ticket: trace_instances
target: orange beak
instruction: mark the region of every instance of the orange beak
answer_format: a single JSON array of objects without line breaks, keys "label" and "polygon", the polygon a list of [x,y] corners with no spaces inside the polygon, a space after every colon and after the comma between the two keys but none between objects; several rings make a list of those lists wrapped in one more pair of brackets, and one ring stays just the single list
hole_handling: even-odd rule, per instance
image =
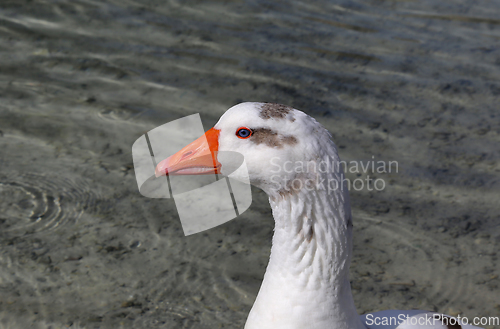
[{"label": "orange beak", "polygon": [[221,165],[217,160],[216,153],[218,150],[218,143],[220,130],[212,128],[202,136],[193,142],[183,148],[178,152],[164,160],[163,160],[156,166],[155,173],[156,177],[167,175],[190,175],[213,174],[219,174]]}]

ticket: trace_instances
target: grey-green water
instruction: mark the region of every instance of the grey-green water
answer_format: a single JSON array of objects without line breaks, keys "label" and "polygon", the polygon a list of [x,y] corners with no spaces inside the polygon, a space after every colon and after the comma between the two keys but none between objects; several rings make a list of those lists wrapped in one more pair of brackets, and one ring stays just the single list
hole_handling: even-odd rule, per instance
[{"label": "grey-green water", "polygon": [[139,194],[132,169],[131,144],[145,132],[164,123],[194,113],[200,113],[208,130],[227,108],[242,101],[267,101],[288,104],[317,118],[330,130],[344,160],[398,161],[398,173],[371,175],[385,180],[384,191],[351,191],[355,228],[355,254],[351,271],[354,296],[360,313],[385,309],[427,309],[468,316],[500,316],[498,249],[500,245],[499,213],[500,181],[500,2],[496,1],[258,1],[190,1],[87,0],[1,1],[0,13],[0,328],[242,328],[257,292],[268,260],[273,221],[265,194],[254,189],[252,208],[235,220],[200,234],[184,238],[173,200],[146,199]]}]

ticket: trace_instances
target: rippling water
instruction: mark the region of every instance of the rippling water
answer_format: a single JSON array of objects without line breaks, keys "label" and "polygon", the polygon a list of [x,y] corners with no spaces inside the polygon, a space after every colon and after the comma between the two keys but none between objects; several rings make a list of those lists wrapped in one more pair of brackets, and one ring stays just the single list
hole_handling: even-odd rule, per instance
[{"label": "rippling water", "polygon": [[242,328],[261,282],[268,258],[273,222],[265,194],[255,189],[253,207],[237,219],[196,236],[184,237],[173,201],[146,199],[138,193],[132,166],[131,144],[145,132],[161,124],[194,113],[201,113],[207,130],[227,108],[241,101],[267,101],[289,104],[319,119],[332,133],[344,160],[398,161],[398,173],[370,174],[387,182],[384,191],[351,191],[355,224],[355,254],[352,269],[352,284],[359,313],[392,308],[420,308],[470,316],[499,316],[499,251],[500,133],[500,3],[496,1],[274,1],[185,1],[89,0],[7,1],[0,1],[0,328]]}]

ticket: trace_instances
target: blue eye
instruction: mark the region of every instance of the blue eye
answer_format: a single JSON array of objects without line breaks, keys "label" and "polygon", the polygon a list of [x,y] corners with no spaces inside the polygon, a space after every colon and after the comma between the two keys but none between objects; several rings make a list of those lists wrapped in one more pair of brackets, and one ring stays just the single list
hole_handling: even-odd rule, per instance
[{"label": "blue eye", "polygon": [[244,127],[237,129],[236,135],[240,138],[244,139],[248,138],[252,135],[253,131],[248,128]]}]

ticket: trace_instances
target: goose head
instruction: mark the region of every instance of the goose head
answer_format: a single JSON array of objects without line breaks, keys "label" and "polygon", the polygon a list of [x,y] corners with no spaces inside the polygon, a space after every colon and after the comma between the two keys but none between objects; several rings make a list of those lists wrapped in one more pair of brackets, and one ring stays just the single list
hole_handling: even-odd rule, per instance
[{"label": "goose head", "polygon": [[[313,186],[313,182],[318,180],[316,164],[327,156],[337,157],[337,152],[330,135],[317,121],[303,112],[284,105],[269,103],[246,102],[237,105],[227,110],[213,128],[204,135],[175,154],[159,163],[156,169],[156,175],[175,175],[220,173],[224,175],[231,173],[232,178],[249,181],[253,185],[262,189],[271,197]],[[230,156],[236,153],[244,157],[247,172],[232,172],[238,157]]]}]

